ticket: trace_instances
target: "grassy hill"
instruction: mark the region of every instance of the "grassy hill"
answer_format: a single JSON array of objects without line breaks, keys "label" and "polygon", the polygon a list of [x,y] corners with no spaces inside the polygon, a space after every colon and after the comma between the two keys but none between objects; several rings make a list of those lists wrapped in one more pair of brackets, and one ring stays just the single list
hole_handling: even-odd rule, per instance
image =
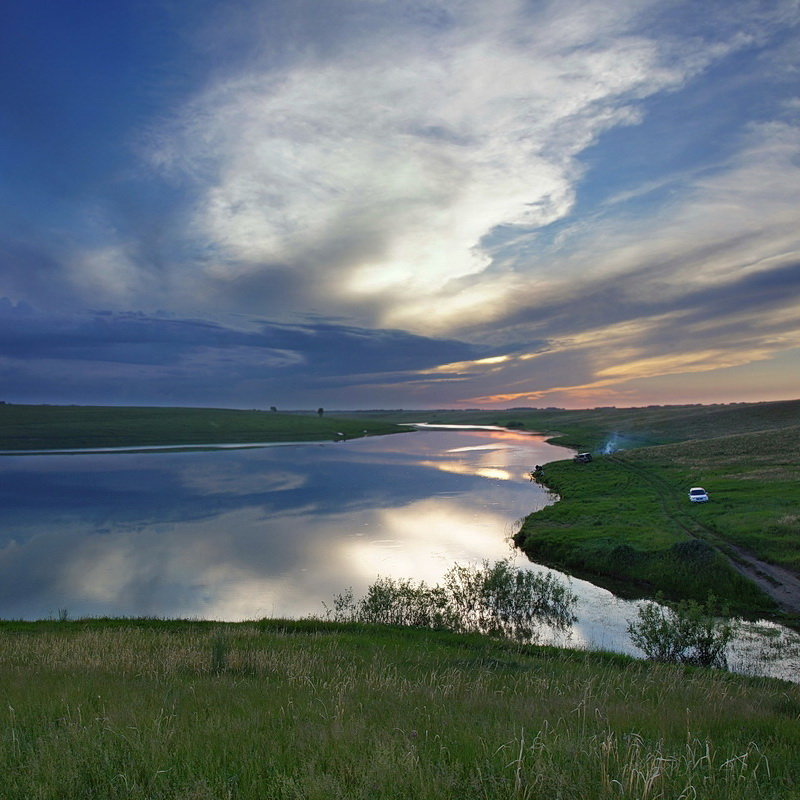
[{"label": "grassy hill", "polygon": [[553,437],[553,443],[583,450],[599,450],[614,437],[617,447],[631,448],[715,437],[739,433],[778,429],[800,425],[800,400],[775,402],[704,405],[654,406],[635,408],[604,408],[581,410],[537,409],[512,409],[503,411],[449,410],[386,412],[373,412],[365,416],[406,422],[417,421],[469,424],[494,424],[546,434]]},{"label": "grassy hill", "polygon": [[0,404],[0,449],[47,449],[149,445],[237,443],[260,441],[300,441],[336,438],[340,432],[349,438],[365,434],[374,435],[403,431],[396,423],[415,421],[501,425],[552,435],[554,443],[586,450],[599,450],[613,437],[619,447],[630,448],[757,431],[772,430],[800,424],[800,401],[702,406],[671,406],[622,409],[611,408],[574,411],[519,409],[504,411],[461,411],[457,410],[338,412],[334,416],[225,409],[32,405]]},{"label": "grassy hill", "polygon": [[609,800],[696,797],[706,800],[786,800],[800,796],[800,686],[776,680],[748,678],[718,671],[652,664],[617,655],[515,645],[476,636],[307,621],[267,621],[232,624],[151,620],[96,620],[70,622],[0,623],[0,680],[3,720],[0,744],[0,781],[3,799],[72,798],[155,800],[390,800],[480,800],[499,798]]},{"label": "grassy hill", "polygon": [[405,430],[390,422],[336,417],[225,409],[133,407],[21,405],[0,404],[0,449],[15,450],[208,444],[321,440],[393,433]]}]

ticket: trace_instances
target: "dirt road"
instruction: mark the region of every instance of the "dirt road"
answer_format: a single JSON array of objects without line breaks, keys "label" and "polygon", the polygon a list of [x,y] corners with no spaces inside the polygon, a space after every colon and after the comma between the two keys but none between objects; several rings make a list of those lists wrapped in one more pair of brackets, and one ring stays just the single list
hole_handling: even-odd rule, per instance
[{"label": "dirt road", "polygon": [[726,541],[722,541],[717,533],[708,528],[678,505],[673,487],[661,478],[644,468],[617,457],[610,456],[616,463],[636,474],[638,478],[645,480],[656,490],[665,513],[671,518],[691,537],[701,539],[722,554],[738,572],[755,583],[786,612],[800,615],[800,575],[784,568],[764,562],[751,553]]}]

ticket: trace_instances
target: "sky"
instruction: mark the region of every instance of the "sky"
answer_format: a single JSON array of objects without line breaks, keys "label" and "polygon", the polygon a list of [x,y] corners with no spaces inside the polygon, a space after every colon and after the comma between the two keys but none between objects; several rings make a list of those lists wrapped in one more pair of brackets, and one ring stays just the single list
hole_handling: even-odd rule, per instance
[{"label": "sky", "polygon": [[800,397],[800,3],[796,0],[491,0],[6,0],[0,7],[0,398],[7,402],[301,408],[585,407],[776,400]]}]

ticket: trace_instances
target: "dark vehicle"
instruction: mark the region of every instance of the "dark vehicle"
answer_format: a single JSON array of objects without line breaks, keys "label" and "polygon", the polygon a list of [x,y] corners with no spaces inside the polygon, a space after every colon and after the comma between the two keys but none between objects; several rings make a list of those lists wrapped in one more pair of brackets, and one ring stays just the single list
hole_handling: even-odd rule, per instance
[{"label": "dark vehicle", "polygon": [[573,461],[576,463],[588,463],[592,461],[592,455],[588,452],[583,452],[585,453],[580,453],[574,456]]}]

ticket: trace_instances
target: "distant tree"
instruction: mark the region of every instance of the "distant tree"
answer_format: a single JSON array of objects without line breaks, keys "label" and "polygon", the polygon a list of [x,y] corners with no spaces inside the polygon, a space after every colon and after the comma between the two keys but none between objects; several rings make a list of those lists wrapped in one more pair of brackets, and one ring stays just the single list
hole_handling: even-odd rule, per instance
[{"label": "distant tree", "polygon": [[270,411],[273,412],[277,412],[277,407],[273,405],[274,406],[270,406]]},{"label": "distant tree", "polygon": [[324,413],[324,410],[321,406],[319,409],[318,407],[317,413],[319,417],[322,417]]}]

